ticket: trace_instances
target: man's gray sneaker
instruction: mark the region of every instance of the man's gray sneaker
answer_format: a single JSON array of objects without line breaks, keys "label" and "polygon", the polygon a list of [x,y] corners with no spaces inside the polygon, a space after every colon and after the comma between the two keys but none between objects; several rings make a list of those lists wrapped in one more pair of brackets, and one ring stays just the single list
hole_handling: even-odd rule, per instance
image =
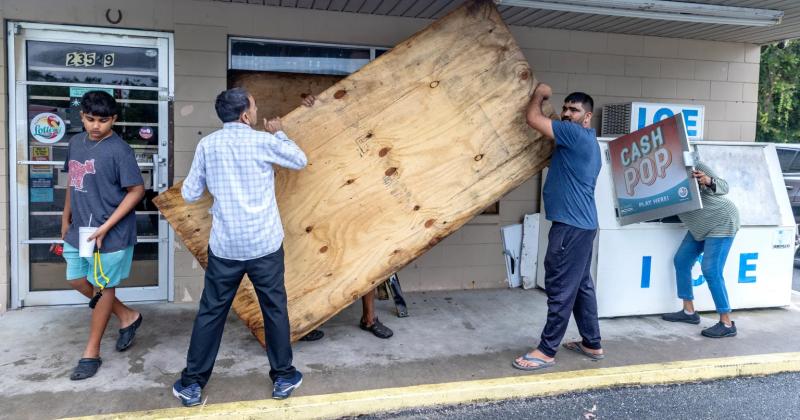
[{"label": "man's gray sneaker", "polygon": [[173,391],[173,395],[181,401],[184,406],[189,407],[199,405],[201,402],[201,387],[196,383],[191,384],[188,386],[182,386],[182,380],[178,379],[174,384],[172,389]]},{"label": "man's gray sneaker", "polygon": [[294,377],[288,379],[280,377],[276,378],[273,389],[272,398],[275,399],[285,399],[289,397],[293,391],[298,388],[301,384],[303,375],[299,371],[295,371]]},{"label": "man's gray sneaker", "polygon": [[662,315],[662,319],[666,321],[673,322],[683,322],[691,324],[700,324],[700,315],[696,312],[690,315],[685,313],[682,309],[680,311],[672,313],[664,314]]},{"label": "man's gray sneaker", "polygon": [[727,327],[721,321],[713,326],[702,330],[701,334],[706,337],[713,338],[717,338],[732,337],[737,335],[736,327],[734,322],[731,322],[731,327]]}]

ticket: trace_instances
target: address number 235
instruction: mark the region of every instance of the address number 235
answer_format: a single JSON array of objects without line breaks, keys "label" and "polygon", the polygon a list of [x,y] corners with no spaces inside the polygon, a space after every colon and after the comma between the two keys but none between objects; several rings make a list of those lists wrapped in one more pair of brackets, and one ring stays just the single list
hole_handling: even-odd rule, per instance
[{"label": "address number 235", "polygon": [[115,53],[102,54],[83,52],[71,52],[66,54],[65,66],[70,67],[92,67],[99,63],[104,67],[110,67],[114,66],[115,57]]}]

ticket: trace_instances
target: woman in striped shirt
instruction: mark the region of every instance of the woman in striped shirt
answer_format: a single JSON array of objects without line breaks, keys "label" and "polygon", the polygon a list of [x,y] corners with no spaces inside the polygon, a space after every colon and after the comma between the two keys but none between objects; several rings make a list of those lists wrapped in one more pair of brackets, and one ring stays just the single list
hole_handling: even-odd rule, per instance
[{"label": "woman in striped shirt", "polygon": [[738,211],[734,203],[723,196],[728,193],[729,189],[727,182],[716,175],[713,170],[701,162],[697,162],[693,175],[700,187],[700,192],[703,208],[678,215],[689,231],[675,254],[674,260],[678,297],[683,300],[683,310],[663,315],[662,319],[672,322],[684,322],[692,324],[700,324],[700,318],[694,309],[693,300],[692,269],[699,256],[704,279],[708,285],[720,318],[720,322],[701,331],[702,336],[714,338],[732,337],[736,335],[736,325],[730,318],[731,311],[723,276],[724,265],[735,236],[740,226]]}]

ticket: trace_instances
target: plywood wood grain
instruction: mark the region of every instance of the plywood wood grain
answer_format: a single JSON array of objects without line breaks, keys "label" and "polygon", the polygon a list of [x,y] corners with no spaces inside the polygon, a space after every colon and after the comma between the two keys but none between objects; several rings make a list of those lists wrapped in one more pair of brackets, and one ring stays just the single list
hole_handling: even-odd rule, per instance
[{"label": "plywood wood grain", "polygon": [[[277,171],[276,193],[285,230],[286,284],[293,339],[298,339],[370,290],[387,277],[425,252],[491,204],[542,169],[549,159],[553,145],[526,125],[524,111],[537,80],[491,1],[470,1],[319,95],[314,108],[297,107],[283,118],[286,133],[308,154],[309,166],[301,171]],[[182,201],[178,184],[155,201],[188,248],[201,263],[205,264],[210,221],[207,211],[211,198],[189,206]],[[251,284],[244,281],[233,307],[263,344],[262,320]]]}]

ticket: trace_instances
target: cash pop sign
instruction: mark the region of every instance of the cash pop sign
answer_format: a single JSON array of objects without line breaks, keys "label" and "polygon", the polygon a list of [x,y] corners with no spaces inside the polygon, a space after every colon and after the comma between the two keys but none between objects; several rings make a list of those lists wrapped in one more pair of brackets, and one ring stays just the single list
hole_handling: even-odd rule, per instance
[{"label": "cash pop sign", "polygon": [[688,140],[683,115],[679,113],[673,117],[667,118],[610,142],[609,147],[613,182],[619,215],[620,224],[624,225],[661,218],[701,208],[698,185],[691,177],[691,166],[694,162],[687,162],[684,152],[689,152]]}]

